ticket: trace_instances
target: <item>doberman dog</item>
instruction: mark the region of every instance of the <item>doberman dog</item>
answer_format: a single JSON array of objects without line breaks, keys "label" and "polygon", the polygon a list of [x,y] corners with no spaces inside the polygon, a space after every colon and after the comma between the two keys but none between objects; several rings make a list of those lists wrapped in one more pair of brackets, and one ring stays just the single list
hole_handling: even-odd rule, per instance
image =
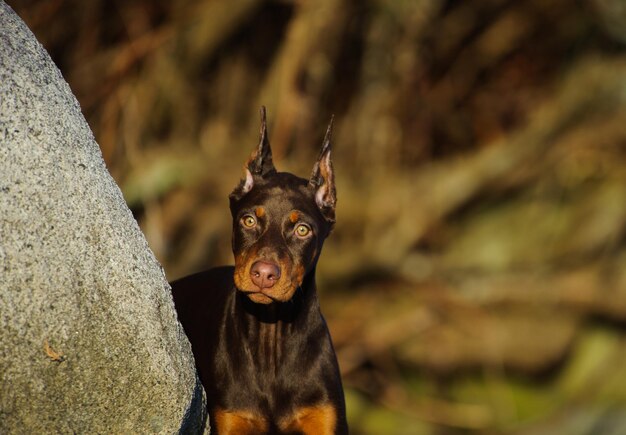
[{"label": "doberman dog", "polygon": [[320,155],[309,180],[275,170],[267,134],[265,108],[261,108],[261,128],[259,144],[245,166],[245,177],[229,196],[233,222],[232,244],[236,266],[220,267],[186,277],[171,284],[178,317],[190,341],[201,381],[205,388],[212,432],[220,435],[233,434],[344,434],[348,433],[343,392],[338,365],[327,326],[321,314],[316,292],[315,269],[324,241],[334,225],[336,196],[331,155],[332,119],[327,130]]}]

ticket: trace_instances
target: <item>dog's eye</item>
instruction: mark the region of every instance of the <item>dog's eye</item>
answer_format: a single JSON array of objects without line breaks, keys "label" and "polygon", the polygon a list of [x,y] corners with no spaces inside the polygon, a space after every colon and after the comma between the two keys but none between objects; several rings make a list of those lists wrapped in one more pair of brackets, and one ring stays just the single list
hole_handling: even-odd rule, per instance
[{"label": "dog's eye", "polygon": [[241,221],[244,226],[248,228],[253,228],[256,224],[257,221],[256,220],[252,215],[247,215],[243,217]]},{"label": "dog's eye", "polygon": [[311,229],[308,225],[302,224],[300,224],[296,226],[295,231],[296,235],[300,237],[305,237],[309,235],[311,231]]}]

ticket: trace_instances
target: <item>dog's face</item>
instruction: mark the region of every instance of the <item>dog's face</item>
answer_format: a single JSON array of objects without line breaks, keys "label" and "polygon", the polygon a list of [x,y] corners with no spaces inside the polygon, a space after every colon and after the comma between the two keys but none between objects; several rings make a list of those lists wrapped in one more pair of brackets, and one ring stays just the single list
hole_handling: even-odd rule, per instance
[{"label": "dog's face", "polygon": [[272,163],[270,148],[266,133],[264,108],[262,111],[261,142],[246,165],[246,178],[238,185],[230,196],[230,206],[233,219],[233,233],[232,242],[235,261],[234,281],[238,290],[244,292],[255,303],[268,304],[272,302],[284,302],[290,300],[297,288],[301,286],[305,275],[314,268],[322,248],[323,241],[330,232],[334,223],[334,215],[336,199],[332,166],[330,158],[330,125],[320,157],[315,165],[310,181],[285,173],[277,173]]}]

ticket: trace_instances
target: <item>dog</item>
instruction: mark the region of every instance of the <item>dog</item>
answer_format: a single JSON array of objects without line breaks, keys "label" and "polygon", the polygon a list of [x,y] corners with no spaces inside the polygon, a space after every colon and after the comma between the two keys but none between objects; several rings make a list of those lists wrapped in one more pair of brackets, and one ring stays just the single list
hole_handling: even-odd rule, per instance
[{"label": "dog", "polygon": [[171,284],[176,309],[181,323],[190,341],[199,375],[207,395],[208,410],[213,433],[221,434],[294,434],[319,435],[348,433],[344,397],[339,368],[328,329],[319,307],[315,278],[316,266],[325,240],[335,224],[336,193],[331,155],[332,118],[328,127],[319,157],[308,180],[275,169],[267,133],[265,108],[261,108],[261,124],[259,144],[245,165],[245,177],[229,196],[233,222],[232,245],[236,265],[215,268],[180,279]]}]

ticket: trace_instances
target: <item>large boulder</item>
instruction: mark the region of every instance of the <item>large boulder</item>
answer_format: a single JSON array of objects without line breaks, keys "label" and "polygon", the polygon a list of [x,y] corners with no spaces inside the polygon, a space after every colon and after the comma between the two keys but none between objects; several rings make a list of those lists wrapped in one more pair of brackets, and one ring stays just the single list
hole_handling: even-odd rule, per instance
[{"label": "large boulder", "polygon": [[98,147],[75,98],[53,62],[24,23],[0,0],[0,433],[202,433],[206,418],[204,392],[198,381],[189,344],[176,317],[168,283],[113,179],[108,173]]}]

